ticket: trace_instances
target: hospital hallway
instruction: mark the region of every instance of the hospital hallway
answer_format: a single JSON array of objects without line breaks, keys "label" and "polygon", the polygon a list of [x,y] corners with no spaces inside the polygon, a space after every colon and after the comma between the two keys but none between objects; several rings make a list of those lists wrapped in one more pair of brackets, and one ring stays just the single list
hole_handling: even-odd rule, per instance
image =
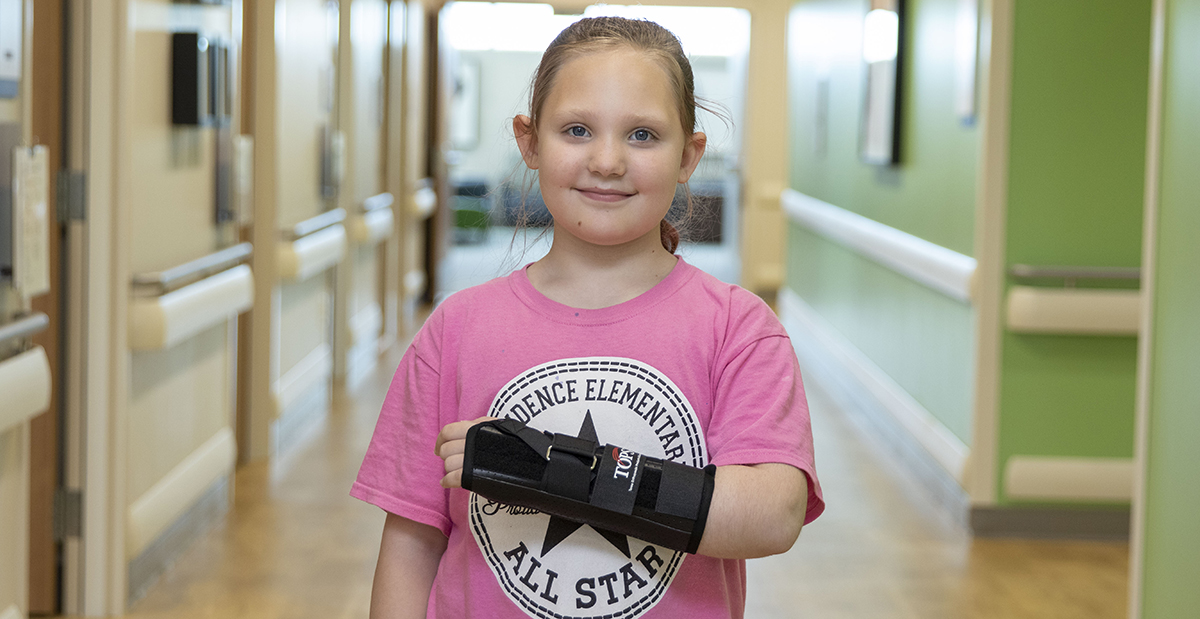
[{"label": "hospital hallway", "polygon": [[[818,467],[829,509],[803,531],[797,544],[786,554],[748,562],[748,601],[745,616],[750,619],[1076,619],[1100,619],[1126,616],[1127,542],[1055,541],[973,538],[885,446],[854,421],[853,415],[810,378],[807,385]],[[236,472],[233,504],[226,518],[196,541],[124,616],[141,619],[345,619],[366,617],[384,512],[347,496],[402,348],[398,345],[353,392],[335,397],[332,413],[304,430],[291,449],[276,460],[243,466]]]},{"label": "hospital hallway", "polygon": [[[705,135],[703,154],[674,195],[664,218],[682,233],[675,253],[688,264],[765,301],[786,329],[802,368],[812,415],[816,467],[828,507],[787,554],[747,562],[747,618],[885,619],[1195,619],[1200,608],[1200,277],[1200,0],[655,0],[651,4],[557,0],[0,0],[0,619],[123,617],[188,619],[367,618],[385,513],[349,496],[392,375],[422,322],[447,296],[532,263],[552,248],[556,199],[513,139],[556,83],[539,69],[550,45],[569,27],[650,19],[675,37],[687,60],[667,64],[686,130]],[[534,569],[545,573],[538,596],[573,607],[624,566],[567,561],[579,574],[527,560],[516,542],[504,548],[521,567],[513,599],[534,590]],[[693,454],[726,448],[722,423],[694,436]],[[620,611],[616,592],[606,608],[587,607],[593,619],[627,619],[652,598]],[[545,329],[544,323],[507,314],[498,329]],[[674,433],[646,414],[669,457]],[[743,413],[713,396],[714,415]],[[677,385],[693,372],[657,368]]]}]

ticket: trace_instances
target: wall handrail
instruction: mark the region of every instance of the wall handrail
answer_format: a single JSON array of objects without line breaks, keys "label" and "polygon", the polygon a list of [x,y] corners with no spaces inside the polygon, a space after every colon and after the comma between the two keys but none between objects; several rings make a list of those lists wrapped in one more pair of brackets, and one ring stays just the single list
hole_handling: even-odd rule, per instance
[{"label": "wall handrail", "polygon": [[341,223],[345,220],[347,215],[344,209],[338,208],[327,211],[316,216],[302,221],[294,225],[291,230],[285,230],[284,235],[290,240],[296,240],[304,237],[334,225]]},{"label": "wall handrail", "polygon": [[1094,280],[1126,280],[1141,281],[1141,269],[1137,267],[1102,267],[1058,266],[1042,266],[1022,264],[1014,264],[1009,269],[1009,274],[1016,278],[1026,279],[1049,278],[1066,280],[1070,283],[1077,279]]},{"label": "wall handrail", "polygon": [[859,254],[952,298],[969,303],[972,297],[972,283],[978,262],[973,258],[794,190],[786,188],[781,195],[781,203],[789,218],[796,223]]},{"label": "wall handrail", "polygon": [[425,178],[418,181],[417,186],[410,198],[410,210],[413,216],[420,220],[424,220],[431,216],[435,211],[437,206],[437,193],[433,186],[433,180],[430,178]]},{"label": "wall handrail", "polygon": [[48,410],[50,403],[52,383],[49,361],[45,351],[40,345],[34,347],[13,357],[0,361],[0,393],[4,394],[4,405],[0,407],[0,435]]},{"label": "wall handrail", "polygon": [[0,326],[0,346],[12,340],[27,338],[43,331],[49,326],[50,321],[48,315],[39,312],[19,319],[13,322]]},{"label": "wall handrail", "polygon": [[253,244],[245,242],[221,250],[200,258],[163,271],[135,274],[132,279],[135,296],[160,296],[245,262],[253,254]]},{"label": "wall handrail", "polygon": [[1008,329],[1014,333],[1054,335],[1137,336],[1140,329],[1142,299],[1140,290],[1038,287],[1026,286],[1011,286],[1005,302],[1005,322]]},{"label": "wall handrail", "polygon": [[391,207],[394,202],[394,197],[390,192],[385,192],[368,197],[362,201],[362,208],[364,212],[369,212]]},{"label": "wall handrail", "polygon": [[168,293],[152,297],[136,297],[130,301],[128,308],[128,332],[130,349],[136,351],[163,350],[186,340],[251,308],[254,301],[254,286],[251,266],[242,264],[220,272]]}]

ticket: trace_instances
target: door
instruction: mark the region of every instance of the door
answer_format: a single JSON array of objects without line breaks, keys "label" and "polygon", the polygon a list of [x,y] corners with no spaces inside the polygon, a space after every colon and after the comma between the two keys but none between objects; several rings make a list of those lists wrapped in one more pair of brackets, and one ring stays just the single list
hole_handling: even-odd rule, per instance
[{"label": "door", "polygon": [[[60,611],[59,589],[61,549],[54,530],[54,496],[61,484],[61,417],[59,389],[52,390],[51,408],[31,422],[31,442],[29,576],[29,615],[53,615]],[[62,127],[63,94],[63,7],[61,2],[42,2],[37,5],[34,17],[32,44],[32,132],[38,141],[48,147],[48,167],[52,174],[61,168],[64,138]],[[49,327],[33,338],[33,343],[43,347],[49,359],[53,386],[61,385],[59,366],[61,334],[61,226],[54,225],[49,240],[51,291],[33,300],[33,311],[46,314],[50,321]],[[49,185],[48,204],[55,205],[57,196],[55,182]]]}]

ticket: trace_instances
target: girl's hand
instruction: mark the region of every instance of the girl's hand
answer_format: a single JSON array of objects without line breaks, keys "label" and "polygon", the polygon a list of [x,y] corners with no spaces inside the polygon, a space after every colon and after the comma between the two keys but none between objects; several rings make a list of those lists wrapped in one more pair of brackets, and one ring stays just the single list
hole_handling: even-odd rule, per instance
[{"label": "girl's hand", "polygon": [[457,488],[461,487],[466,437],[469,428],[479,423],[495,420],[495,418],[485,416],[474,420],[454,422],[443,427],[437,438],[435,449],[435,453],[444,460],[446,473],[439,484],[445,488]]}]

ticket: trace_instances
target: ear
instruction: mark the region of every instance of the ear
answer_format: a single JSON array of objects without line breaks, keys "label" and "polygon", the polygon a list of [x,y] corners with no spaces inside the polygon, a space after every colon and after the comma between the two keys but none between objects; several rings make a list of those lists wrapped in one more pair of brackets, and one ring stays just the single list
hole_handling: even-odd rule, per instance
[{"label": "ear", "polygon": [[513,120],[513,132],[523,159],[527,166],[533,170],[537,170],[539,166],[537,152],[537,141],[532,120],[528,116],[522,115],[516,115]]},{"label": "ear", "polygon": [[681,160],[680,170],[677,183],[686,183],[695,170],[701,158],[705,151],[707,139],[706,135],[701,132],[695,132],[687,140],[685,144]]}]

